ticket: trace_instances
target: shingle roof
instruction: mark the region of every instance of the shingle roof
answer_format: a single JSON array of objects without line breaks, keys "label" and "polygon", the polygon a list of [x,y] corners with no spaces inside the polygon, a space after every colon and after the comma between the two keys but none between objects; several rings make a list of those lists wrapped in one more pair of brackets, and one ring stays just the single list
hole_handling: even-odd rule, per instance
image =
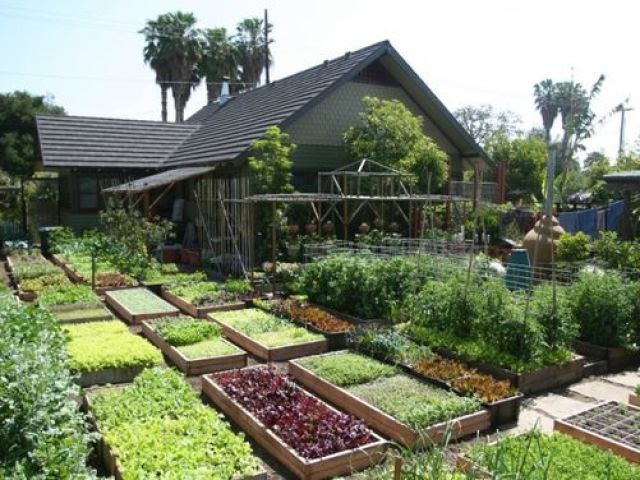
[{"label": "shingle roof", "polygon": [[313,106],[376,60],[382,60],[384,64],[418,102],[430,118],[453,144],[462,157],[480,157],[488,161],[488,157],[458,122],[386,40],[344,55],[290,76],[241,94],[222,105],[215,103],[205,106],[181,125],[157,122],[76,117],[37,116],[37,121],[44,166],[152,167],[157,168],[210,165],[218,162],[238,159],[244,154],[253,140],[261,137],[268,126],[277,125],[284,128]]},{"label": "shingle roof", "polygon": [[68,167],[99,167],[156,168],[192,133],[200,127],[196,124],[174,124],[161,122],[72,116],[37,115],[36,119],[42,159],[45,166]]},{"label": "shingle roof", "polygon": [[291,121],[294,115],[332,89],[340,81],[347,81],[350,73],[354,74],[376,58],[385,50],[389,43],[385,41],[342,56],[285,78],[257,88],[231,99],[221,106],[214,104],[206,106],[189,119],[189,121],[204,119],[203,126],[169,158],[168,165],[183,165],[234,159],[248,148],[251,141],[261,137],[269,126],[282,124],[286,121]]},{"label": "shingle roof", "polygon": [[121,192],[126,192],[137,193],[167,185],[203,175],[216,169],[216,167],[184,167],[164,171],[160,173],[141,178],[119,185],[103,189],[102,192],[108,192],[112,193]]}]

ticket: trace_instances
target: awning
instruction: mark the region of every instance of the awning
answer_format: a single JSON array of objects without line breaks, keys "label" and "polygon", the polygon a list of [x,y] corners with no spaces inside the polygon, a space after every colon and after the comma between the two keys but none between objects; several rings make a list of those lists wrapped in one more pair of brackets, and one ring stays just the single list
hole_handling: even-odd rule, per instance
[{"label": "awning", "polygon": [[191,178],[200,176],[213,171],[216,167],[185,167],[165,171],[160,173],[145,177],[119,185],[103,189],[102,193],[139,193],[168,185]]},{"label": "awning", "polygon": [[640,171],[624,171],[616,172],[604,175],[603,178],[607,183],[626,184],[628,185],[633,184],[640,185]]}]

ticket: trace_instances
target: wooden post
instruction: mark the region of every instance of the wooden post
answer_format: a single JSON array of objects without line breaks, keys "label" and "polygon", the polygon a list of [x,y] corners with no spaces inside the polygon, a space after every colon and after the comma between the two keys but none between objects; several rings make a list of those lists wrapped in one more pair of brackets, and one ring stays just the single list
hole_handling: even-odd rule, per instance
[{"label": "wooden post", "polygon": [[274,294],[275,292],[275,282],[276,270],[277,250],[277,246],[276,235],[277,231],[276,226],[276,215],[277,213],[276,202],[273,202],[272,205],[272,247],[271,257],[272,259],[272,286]]},{"label": "wooden post", "polygon": [[24,234],[26,235],[27,231],[27,207],[25,199],[24,186],[24,180],[22,177],[20,180],[20,192],[22,208],[22,226]]},{"label": "wooden post", "polygon": [[[348,227],[349,223],[348,212],[348,202],[346,197],[343,202],[343,238],[346,242],[348,239]],[[343,194],[345,197],[348,193],[347,179],[345,174],[343,177],[344,186],[343,184]]]},{"label": "wooden post", "polygon": [[474,165],[474,180],[473,203],[473,210],[476,211],[479,209],[481,196],[481,179],[479,162],[475,160]]},{"label": "wooden post", "polygon": [[403,462],[401,457],[396,457],[394,461],[394,470],[393,479],[395,480],[399,480],[401,479],[402,471],[402,466]]},{"label": "wooden post", "polygon": [[151,203],[150,192],[149,190],[145,190],[144,192],[143,190],[143,204],[144,216],[147,218],[151,218]]}]

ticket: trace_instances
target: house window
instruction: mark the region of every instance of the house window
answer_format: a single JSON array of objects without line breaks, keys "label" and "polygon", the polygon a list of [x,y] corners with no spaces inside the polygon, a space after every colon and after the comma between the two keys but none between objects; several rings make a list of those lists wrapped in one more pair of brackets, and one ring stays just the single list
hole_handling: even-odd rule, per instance
[{"label": "house window", "polygon": [[78,180],[78,206],[80,211],[95,211],[98,207],[98,186],[95,178],[87,177],[80,177]]}]

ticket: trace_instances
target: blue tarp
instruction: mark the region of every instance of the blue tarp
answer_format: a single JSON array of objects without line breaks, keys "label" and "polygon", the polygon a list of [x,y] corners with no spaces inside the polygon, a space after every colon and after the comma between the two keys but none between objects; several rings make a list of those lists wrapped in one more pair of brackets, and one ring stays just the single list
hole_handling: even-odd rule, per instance
[{"label": "blue tarp", "polygon": [[618,227],[619,221],[624,211],[624,199],[616,202],[611,203],[608,208],[607,221],[607,230],[612,231],[617,231]]},{"label": "blue tarp", "polygon": [[[620,218],[624,210],[624,200],[611,203],[606,209],[602,210],[591,209],[578,211],[562,212],[557,216],[560,224],[566,232],[572,234],[581,231],[593,238],[597,237],[599,230],[617,231]],[[606,226],[603,220],[603,215],[606,219]]]}]

